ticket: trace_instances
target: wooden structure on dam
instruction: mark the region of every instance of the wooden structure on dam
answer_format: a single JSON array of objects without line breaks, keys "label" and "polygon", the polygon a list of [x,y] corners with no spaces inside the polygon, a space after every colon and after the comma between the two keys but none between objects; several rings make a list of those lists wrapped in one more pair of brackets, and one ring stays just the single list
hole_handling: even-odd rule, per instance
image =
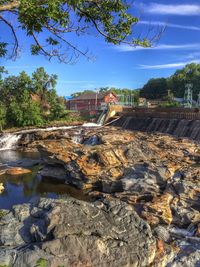
[{"label": "wooden structure on dam", "polygon": [[198,108],[123,108],[123,111],[118,115],[123,116],[131,116],[137,118],[155,118],[172,119],[176,119],[183,120],[181,119],[192,120],[200,120],[200,109]]}]

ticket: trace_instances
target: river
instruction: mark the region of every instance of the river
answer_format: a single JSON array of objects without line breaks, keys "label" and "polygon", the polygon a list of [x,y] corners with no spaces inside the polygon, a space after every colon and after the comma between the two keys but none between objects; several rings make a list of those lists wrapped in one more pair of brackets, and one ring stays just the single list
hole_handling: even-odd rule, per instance
[{"label": "river", "polygon": [[[6,151],[1,151],[0,156],[0,169],[6,165],[11,166],[25,167],[32,170],[32,173],[28,174],[21,175],[15,176],[6,174],[0,175],[0,183],[3,183],[5,189],[0,195],[0,209],[10,209],[13,205],[25,203],[29,202],[35,198],[42,197],[54,198],[66,197],[70,195],[78,199],[88,200],[82,191],[78,190],[71,186],[64,184],[60,184],[56,183],[49,179],[43,179],[37,174],[40,167],[37,163],[40,158],[39,153],[21,152],[10,150]],[[35,163],[37,165],[30,167],[26,167]]]}]

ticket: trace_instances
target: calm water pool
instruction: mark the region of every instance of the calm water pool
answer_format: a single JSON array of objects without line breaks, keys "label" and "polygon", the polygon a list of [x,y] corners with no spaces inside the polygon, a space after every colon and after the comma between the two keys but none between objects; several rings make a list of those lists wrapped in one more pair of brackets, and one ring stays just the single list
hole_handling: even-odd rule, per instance
[{"label": "calm water pool", "polygon": [[[3,183],[5,189],[0,196],[0,209],[8,209],[12,207],[12,205],[20,204],[29,202],[32,198],[40,196],[45,197],[56,198],[72,196],[78,199],[87,200],[89,199],[82,191],[78,190],[71,186],[63,184],[58,184],[50,180],[44,180],[36,174],[41,166],[38,165],[28,168],[32,170],[32,173],[23,175],[16,176],[12,176],[7,174],[3,175],[0,175],[0,183]],[[27,168],[28,163],[30,159],[33,160],[37,160],[40,158],[38,153],[31,153],[12,151],[1,151],[0,156],[0,164],[7,164],[10,166],[18,166]]]}]

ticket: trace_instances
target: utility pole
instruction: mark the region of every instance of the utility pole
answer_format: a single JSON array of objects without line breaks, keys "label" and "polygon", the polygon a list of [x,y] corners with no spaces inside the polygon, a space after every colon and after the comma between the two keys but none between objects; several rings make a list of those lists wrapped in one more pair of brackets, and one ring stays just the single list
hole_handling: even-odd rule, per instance
[{"label": "utility pole", "polygon": [[96,94],[95,105],[95,110],[97,110],[98,104],[98,97],[99,89],[94,89],[96,90]]},{"label": "utility pole", "polygon": [[184,100],[185,104],[184,104],[186,108],[192,108],[193,102],[193,94],[192,87],[193,89],[193,84],[186,84],[185,86],[186,88],[184,96]]}]

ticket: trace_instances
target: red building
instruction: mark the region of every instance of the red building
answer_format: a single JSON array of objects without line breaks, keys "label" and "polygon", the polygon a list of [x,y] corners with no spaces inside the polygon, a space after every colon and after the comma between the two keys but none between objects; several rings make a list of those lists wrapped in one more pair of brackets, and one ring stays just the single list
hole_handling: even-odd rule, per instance
[{"label": "red building", "polygon": [[104,93],[93,93],[83,94],[68,101],[68,108],[71,110],[78,110],[78,111],[82,110],[91,111],[103,109],[106,105],[110,104],[114,104],[118,102],[118,100],[117,95],[116,95],[112,92],[106,92]]}]

